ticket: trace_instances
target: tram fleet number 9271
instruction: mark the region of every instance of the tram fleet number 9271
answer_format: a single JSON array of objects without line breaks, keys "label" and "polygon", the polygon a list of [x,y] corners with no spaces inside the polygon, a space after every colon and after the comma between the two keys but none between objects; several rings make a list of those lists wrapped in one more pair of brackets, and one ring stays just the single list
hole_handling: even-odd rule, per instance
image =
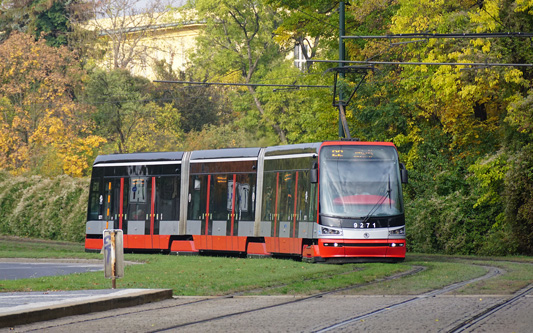
[{"label": "tram fleet number 9271", "polygon": [[86,251],[100,251],[103,245],[103,229],[123,229],[124,250],[130,252],[162,252],[180,254],[222,254],[248,256],[294,257],[310,262],[402,261],[405,257],[405,218],[401,184],[407,182],[407,171],[399,161],[396,147],[390,142],[328,141],[261,148],[237,148],[198,151],[120,154],[98,156],[94,162],[89,197],[85,246]]}]

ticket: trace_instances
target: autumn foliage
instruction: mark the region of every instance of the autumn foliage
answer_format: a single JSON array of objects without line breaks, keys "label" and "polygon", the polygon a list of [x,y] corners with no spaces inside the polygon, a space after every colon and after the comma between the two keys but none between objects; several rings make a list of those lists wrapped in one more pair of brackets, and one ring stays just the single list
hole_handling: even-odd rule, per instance
[{"label": "autumn foliage", "polygon": [[[338,139],[338,111],[332,104],[332,69],[338,63],[294,62],[294,50],[304,59],[339,59],[339,1],[315,0],[190,0],[184,10],[196,13],[189,20],[204,23],[186,68],[178,72],[162,59],[153,69],[161,80],[264,84],[285,84],[285,88],[260,86],[237,87],[161,84],[131,74],[126,64],[119,69],[104,69],[106,56],[129,56],[82,39],[72,43],[72,25],[49,27],[45,22],[16,22],[19,16],[38,20],[55,15],[18,15],[28,8],[15,5],[12,10],[0,11],[0,168],[14,174],[53,176],[57,175],[88,176],[96,154],[262,146]],[[365,141],[393,141],[410,174],[409,184],[404,187],[408,251],[494,255],[533,254],[533,69],[533,43],[522,36],[477,36],[473,38],[389,38],[395,34],[423,33],[432,34],[485,34],[533,31],[533,0],[351,0],[346,7],[346,34],[353,36],[387,36],[387,39],[363,38],[345,39],[347,60],[382,62],[371,67],[345,111],[352,136]],[[45,27],[48,35],[59,32],[62,47],[49,47],[33,27]],[[340,80],[338,86],[349,95],[363,75],[355,72]],[[36,3],[43,12],[69,7],[51,5],[64,0]],[[118,26],[105,33],[126,33]],[[314,85],[320,88],[293,88]],[[121,52],[134,52],[132,47]]]},{"label": "autumn foliage", "polygon": [[15,174],[20,174],[31,171],[47,175],[67,174],[77,176],[86,175],[96,149],[106,140],[91,134],[91,126],[86,114],[91,108],[76,101],[76,95],[81,89],[85,75],[75,54],[64,47],[58,48],[47,46],[44,39],[36,41],[32,36],[20,33],[13,33],[10,38],[0,45],[0,75],[1,79],[0,90],[0,167]]}]

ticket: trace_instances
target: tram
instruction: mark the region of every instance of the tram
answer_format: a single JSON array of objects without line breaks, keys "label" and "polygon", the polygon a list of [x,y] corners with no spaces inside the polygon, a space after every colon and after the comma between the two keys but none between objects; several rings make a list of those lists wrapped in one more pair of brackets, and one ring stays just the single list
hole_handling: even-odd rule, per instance
[{"label": "tram", "polygon": [[125,252],[161,252],[177,254],[210,254],[215,253],[252,256],[294,257],[310,262],[333,262],[402,261],[405,257],[405,218],[401,184],[407,182],[407,172],[399,160],[395,145],[383,142],[329,141],[260,148],[235,148],[186,152],[172,152],[101,155],[94,162],[90,186],[85,245],[86,252],[101,251],[103,243],[102,237],[104,229],[123,229]]}]

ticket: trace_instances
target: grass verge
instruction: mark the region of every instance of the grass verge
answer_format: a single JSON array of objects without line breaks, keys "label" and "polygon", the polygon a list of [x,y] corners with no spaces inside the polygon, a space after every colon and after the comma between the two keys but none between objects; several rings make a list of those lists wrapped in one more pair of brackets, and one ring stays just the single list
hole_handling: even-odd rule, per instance
[{"label": "grass verge", "polygon": [[[172,289],[175,295],[192,295],[209,296],[239,293],[253,295],[307,295],[351,286],[355,288],[342,292],[346,294],[419,294],[451,284],[484,275],[487,270],[482,265],[500,267],[505,274],[456,290],[455,294],[509,294],[533,282],[532,258],[517,258],[514,263],[505,257],[502,262],[489,258],[459,257],[432,255],[408,254],[405,262],[397,264],[355,264],[335,265],[309,264],[290,260],[270,259],[249,259],[195,256],[176,256],[156,254],[125,254],[125,260],[141,263],[136,265],[127,265],[124,277],[117,280],[117,288],[159,288]],[[85,253],[83,244],[8,237],[0,237],[0,258],[54,258],[95,259],[103,261],[102,254]],[[0,281],[0,291],[35,291],[101,289],[111,288],[111,281],[104,278],[103,271],[60,276]],[[389,276],[410,270],[415,266],[424,266],[424,271],[393,280],[382,280]]]}]

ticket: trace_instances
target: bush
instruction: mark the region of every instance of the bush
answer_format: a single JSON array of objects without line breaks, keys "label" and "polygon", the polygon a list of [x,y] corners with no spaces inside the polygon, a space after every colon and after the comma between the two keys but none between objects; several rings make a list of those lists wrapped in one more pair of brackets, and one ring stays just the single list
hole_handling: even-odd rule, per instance
[{"label": "bush", "polygon": [[85,237],[85,222],[89,180],[69,177],[70,176],[60,176],[52,179],[39,176],[23,177],[14,177],[0,171],[0,233],[6,235],[81,242]]},{"label": "bush", "polygon": [[406,192],[416,193],[415,197],[406,196],[406,224],[409,250],[418,252],[456,254],[499,255],[517,254],[516,242],[512,241],[512,229],[505,218],[503,198],[504,183],[508,173],[509,165],[507,153],[498,152],[479,160],[467,168],[451,163],[441,162],[438,158],[427,160],[434,165],[417,172],[413,172],[409,187],[417,187]]},{"label": "bush", "polygon": [[409,251],[429,253],[462,254],[478,254],[486,241],[485,237],[491,225],[490,220],[486,219],[482,211],[474,208],[475,199],[462,191],[458,191],[445,196],[436,195],[418,199],[408,204],[407,209],[407,232]]},{"label": "bush", "polygon": [[505,182],[505,205],[506,221],[512,231],[514,237],[509,241],[516,244],[520,253],[528,255],[533,255],[533,161],[533,145],[529,144],[522,149],[515,157],[507,175]]}]

